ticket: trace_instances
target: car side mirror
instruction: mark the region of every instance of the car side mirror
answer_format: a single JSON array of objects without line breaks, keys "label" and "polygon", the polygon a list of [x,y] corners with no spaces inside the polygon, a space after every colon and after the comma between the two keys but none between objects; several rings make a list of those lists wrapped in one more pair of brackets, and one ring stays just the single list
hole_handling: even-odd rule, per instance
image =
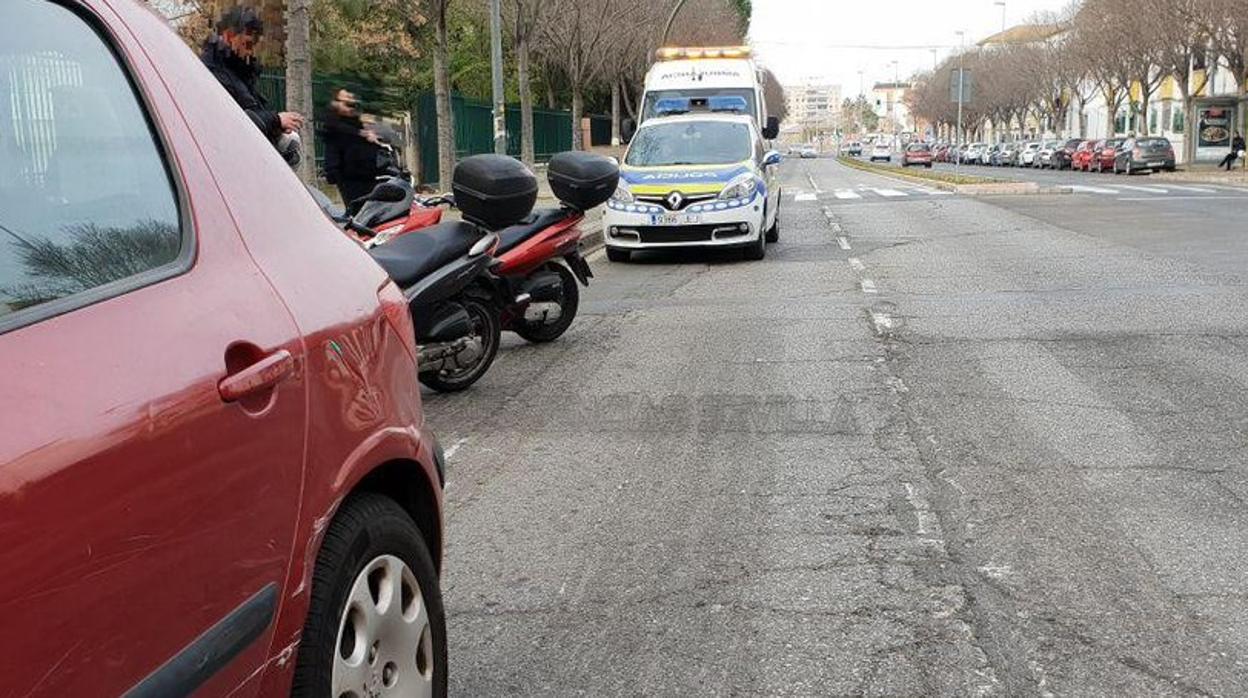
[{"label": "car side mirror", "polygon": [[762,162],[763,167],[767,167],[780,164],[782,157],[781,153],[775,150],[771,150],[766,153]]},{"label": "car side mirror", "polygon": [[779,133],[779,118],[775,116],[768,116],[766,120],[766,124],[762,131],[762,136],[768,140],[775,139]]}]

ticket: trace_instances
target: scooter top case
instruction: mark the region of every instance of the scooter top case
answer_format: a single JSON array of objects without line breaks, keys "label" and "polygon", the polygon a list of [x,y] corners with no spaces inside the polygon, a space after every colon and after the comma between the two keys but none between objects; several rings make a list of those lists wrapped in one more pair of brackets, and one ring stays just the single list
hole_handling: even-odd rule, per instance
[{"label": "scooter top case", "polygon": [[468,156],[455,166],[452,187],[456,204],[466,220],[493,231],[518,223],[531,212],[536,201],[538,186],[536,177],[522,162],[508,156],[493,154]]},{"label": "scooter top case", "polygon": [[548,181],[555,196],[564,204],[578,211],[586,211],[606,202],[618,188],[619,168],[610,158],[586,152],[569,151],[554,155],[548,163]]}]

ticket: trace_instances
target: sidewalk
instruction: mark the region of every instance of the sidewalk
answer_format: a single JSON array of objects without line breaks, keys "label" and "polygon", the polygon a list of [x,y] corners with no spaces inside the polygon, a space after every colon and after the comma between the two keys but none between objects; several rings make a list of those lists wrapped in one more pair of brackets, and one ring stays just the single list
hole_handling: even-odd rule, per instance
[{"label": "sidewalk", "polygon": [[1244,169],[1244,160],[1241,159],[1233,170],[1227,171],[1212,164],[1202,163],[1171,173],[1160,172],[1154,173],[1152,177],[1164,180],[1228,185],[1233,186],[1248,187],[1248,169]]}]

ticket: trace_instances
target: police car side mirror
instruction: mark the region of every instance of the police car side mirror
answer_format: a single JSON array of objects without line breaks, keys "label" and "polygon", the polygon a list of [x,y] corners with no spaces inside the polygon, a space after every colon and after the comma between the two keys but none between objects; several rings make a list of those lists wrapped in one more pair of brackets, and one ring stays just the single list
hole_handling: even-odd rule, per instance
[{"label": "police car side mirror", "polygon": [[767,152],[763,160],[762,165],[766,167],[780,164],[782,160],[782,156],[780,152],[773,150]]},{"label": "police car side mirror", "polygon": [[768,140],[775,139],[779,133],[779,119],[775,116],[769,116],[766,121],[766,125],[762,131],[762,136]]}]

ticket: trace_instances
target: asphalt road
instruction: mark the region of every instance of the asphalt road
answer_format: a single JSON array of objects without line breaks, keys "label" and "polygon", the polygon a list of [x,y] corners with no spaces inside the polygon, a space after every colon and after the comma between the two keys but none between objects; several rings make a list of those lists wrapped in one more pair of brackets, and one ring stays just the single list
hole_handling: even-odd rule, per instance
[{"label": "asphalt road", "polygon": [[1248,695],[1248,383],[1247,192],[970,198],[915,187],[820,160],[786,161],[782,237],[761,263],[702,253],[651,255],[626,266],[597,259],[579,320],[562,340],[543,347],[507,340],[495,370],[467,394],[426,396],[427,412],[450,454],[445,574],[453,695],[1037,695]]}]

